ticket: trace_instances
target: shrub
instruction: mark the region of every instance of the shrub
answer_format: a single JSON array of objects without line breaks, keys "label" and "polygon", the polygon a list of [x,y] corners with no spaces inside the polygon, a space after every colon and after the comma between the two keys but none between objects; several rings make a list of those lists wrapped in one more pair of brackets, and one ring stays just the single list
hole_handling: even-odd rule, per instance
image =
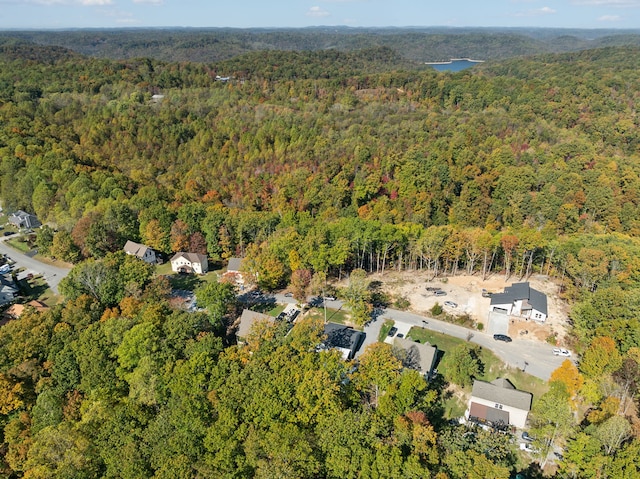
[{"label": "shrub", "polygon": [[433,316],[438,316],[442,314],[443,313],[443,309],[441,305],[437,302],[433,305],[433,306],[430,311]]}]

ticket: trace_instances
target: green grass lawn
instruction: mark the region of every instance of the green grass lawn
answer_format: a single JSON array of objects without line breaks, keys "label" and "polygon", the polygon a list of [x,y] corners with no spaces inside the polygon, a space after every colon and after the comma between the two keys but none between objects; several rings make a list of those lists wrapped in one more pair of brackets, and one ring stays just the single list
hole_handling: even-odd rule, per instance
[{"label": "green grass lawn", "polygon": [[382,324],[379,335],[378,340],[380,342],[384,342],[384,341],[388,334],[390,329],[392,328],[394,324],[393,320],[388,319]]},{"label": "green grass lawn", "polygon": [[21,237],[17,237],[6,241],[7,245],[8,244],[15,249],[24,253],[28,253],[31,249],[27,241],[24,240],[27,238]]},{"label": "green grass lawn", "polygon": [[[356,329],[361,331],[362,327],[355,326],[351,323],[349,314],[342,310],[338,310],[327,308],[326,313],[326,318],[328,322],[330,322],[352,326]],[[324,308],[311,308],[308,313],[308,316],[315,319],[321,319],[323,322],[325,318]]]}]

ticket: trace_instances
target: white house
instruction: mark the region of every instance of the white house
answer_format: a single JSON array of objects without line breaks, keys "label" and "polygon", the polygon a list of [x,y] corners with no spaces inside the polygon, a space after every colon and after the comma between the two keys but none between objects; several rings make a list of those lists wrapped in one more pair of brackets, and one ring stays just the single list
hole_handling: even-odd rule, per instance
[{"label": "white house", "polygon": [[500,428],[510,426],[521,428],[525,427],[532,402],[532,393],[518,390],[508,379],[498,378],[490,383],[478,380],[474,380],[471,397],[464,417],[469,421]]},{"label": "white house", "polygon": [[142,244],[141,244],[128,240],[123,248],[126,254],[133,255],[146,262],[154,265],[157,261],[156,255],[154,250]]},{"label": "white house", "polygon": [[198,253],[178,252],[171,259],[172,270],[175,272],[188,273],[204,274],[208,272],[208,260],[206,256]]},{"label": "white house", "polygon": [[500,313],[514,316],[518,316],[542,322],[546,321],[548,313],[547,306],[547,299],[546,295],[530,287],[529,282],[524,283],[515,283],[505,289],[503,293],[494,293],[491,297],[490,308],[490,312]]}]

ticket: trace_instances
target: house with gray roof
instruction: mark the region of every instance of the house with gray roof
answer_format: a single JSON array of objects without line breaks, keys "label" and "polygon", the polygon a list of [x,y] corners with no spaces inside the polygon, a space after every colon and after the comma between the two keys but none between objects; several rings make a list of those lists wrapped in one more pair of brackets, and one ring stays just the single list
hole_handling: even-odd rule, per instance
[{"label": "house with gray roof", "polygon": [[494,293],[491,297],[490,308],[490,312],[522,317],[527,319],[531,319],[542,322],[546,321],[548,313],[547,304],[547,298],[545,294],[530,287],[529,282],[523,283],[515,283],[505,288],[503,293]]},{"label": "house with gray roof", "polygon": [[26,212],[21,210],[19,210],[9,215],[8,220],[9,222],[18,228],[23,228],[27,229],[36,228],[42,225],[41,223],[35,215]]},{"label": "house with gray roof", "polygon": [[3,305],[8,304],[14,301],[16,297],[18,297],[20,292],[11,275],[9,274],[0,274],[0,306]]},{"label": "house with gray roof", "polygon": [[157,260],[155,252],[152,248],[150,248],[145,245],[141,244],[128,240],[125,245],[123,249],[126,254],[135,256],[144,261],[151,264],[155,264]]},{"label": "house with gray roof", "polygon": [[269,315],[249,310],[250,309],[244,309],[240,318],[240,322],[236,333],[236,337],[238,344],[243,344],[256,323],[262,322],[275,323],[275,318]]},{"label": "house with gray roof", "polygon": [[187,273],[206,274],[208,271],[208,259],[205,255],[198,253],[182,252],[178,252],[170,260],[172,268],[172,271],[179,273]]},{"label": "house with gray roof", "polygon": [[428,379],[432,377],[438,357],[438,350],[436,346],[433,346],[428,343],[420,343],[409,339],[396,337],[394,340],[394,345],[400,348],[404,351],[403,358],[403,366],[420,371]]},{"label": "house with gray roof", "polygon": [[469,421],[500,429],[510,426],[521,428],[525,427],[529,411],[531,410],[532,398],[532,393],[519,390],[507,379],[499,378],[491,382],[474,380],[471,397],[464,417]]}]

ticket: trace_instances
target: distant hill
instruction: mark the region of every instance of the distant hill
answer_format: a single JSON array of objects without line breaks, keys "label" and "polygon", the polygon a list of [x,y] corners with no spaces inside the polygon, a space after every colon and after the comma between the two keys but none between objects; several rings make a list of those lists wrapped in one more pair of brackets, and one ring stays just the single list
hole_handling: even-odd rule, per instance
[{"label": "distant hill", "polygon": [[140,29],[41,31],[6,31],[0,34],[0,43],[21,41],[44,45],[60,46],[85,55],[101,58],[122,59],[146,57],[166,61],[216,62],[252,52],[269,50],[296,51],[336,50],[349,51],[378,47],[391,48],[404,58],[413,62],[435,61],[458,57],[469,57],[486,60],[492,60],[544,53],[558,53],[584,50],[608,46],[640,46],[640,30],[604,30],[509,28],[371,28],[320,27],[299,29]]}]

